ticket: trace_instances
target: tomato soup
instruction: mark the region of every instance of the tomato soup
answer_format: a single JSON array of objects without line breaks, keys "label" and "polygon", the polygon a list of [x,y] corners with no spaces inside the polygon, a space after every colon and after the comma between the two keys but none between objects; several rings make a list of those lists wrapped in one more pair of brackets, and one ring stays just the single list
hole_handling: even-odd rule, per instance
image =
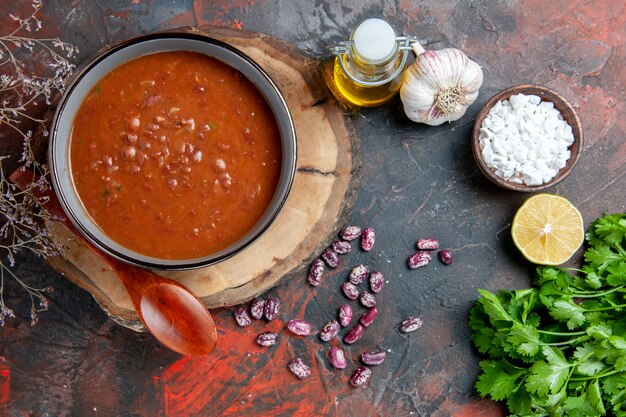
[{"label": "tomato soup", "polygon": [[281,143],[278,128],[271,109],[253,84],[235,69],[213,58],[197,53],[175,51],[157,53],[138,58],[117,68],[100,80],[81,104],[73,124],[70,147],[71,168],[74,185],[85,208],[104,233],[121,245],[144,255],[166,259],[189,259],[208,255],[225,248],[245,235],[260,219],[270,204],[276,190],[281,170]]}]

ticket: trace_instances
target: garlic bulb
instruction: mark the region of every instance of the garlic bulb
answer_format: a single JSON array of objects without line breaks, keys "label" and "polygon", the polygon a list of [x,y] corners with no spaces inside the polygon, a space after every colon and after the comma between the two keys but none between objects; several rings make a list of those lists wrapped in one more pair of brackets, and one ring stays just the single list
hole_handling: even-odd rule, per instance
[{"label": "garlic bulb", "polygon": [[446,121],[453,121],[462,117],[466,110],[476,99],[483,80],[482,70],[478,64],[467,57],[465,53],[460,50],[452,48],[434,51],[425,51],[421,45],[417,42],[413,44],[413,49],[417,56],[415,62],[407,69],[400,93],[406,115],[412,120],[434,126],[439,125]]}]

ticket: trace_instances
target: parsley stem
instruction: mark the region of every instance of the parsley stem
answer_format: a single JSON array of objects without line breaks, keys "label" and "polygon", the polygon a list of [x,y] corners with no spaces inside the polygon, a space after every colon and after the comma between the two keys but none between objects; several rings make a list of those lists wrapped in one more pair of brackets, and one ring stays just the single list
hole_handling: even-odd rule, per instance
[{"label": "parsley stem", "polygon": [[589,272],[583,270],[578,268],[562,268],[568,271],[573,271],[585,274],[586,275],[588,275]]},{"label": "parsley stem", "polygon": [[569,345],[575,343],[579,341],[579,338],[574,338],[563,342],[553,343],[545,343],[542,345],[549,346],[555,346],[553,347],[564,346]]},{"label": "parsley stem", "polygon": [[558,332],[543,330],[538,329],[537,331],[540,333],[545,334],[557,336],[574,336],[585,335],[586,333],[585,331],[573,332]]},{"label": "parsley stem", "polygon": [[614,306],[599,308],[591,309],[587,309],[586,312],[596,312],[613,310],[622,308],[626,308],[626,304],[623,304]]},{"label": "parsley stem", "polygon": [[573,382],[580,381],[585,381],[603,378],[620,372],[622,372],[618,370],[613,368],[613,369],[614,370],[603,373],[603,374],[586,377],[581,377],[571,378],[570,381],[575,381]]},{"label": "parsley stem", "polygon": [[586,298],[592,298],[601,297],[612,293],[620,290],[624,288],[624,286],[619,286],[603,292],[591,291],[572,292],[571,295],[575,297]]}]

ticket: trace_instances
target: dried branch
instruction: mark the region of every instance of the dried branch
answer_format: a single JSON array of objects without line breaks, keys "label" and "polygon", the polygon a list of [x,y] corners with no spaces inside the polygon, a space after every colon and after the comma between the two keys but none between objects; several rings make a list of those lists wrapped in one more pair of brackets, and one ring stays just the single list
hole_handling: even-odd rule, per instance
[{"label": "dried branch", "polygon": [[49,105],[55,93],[64,91],[67,78],[71,75],[75,67],[70,61],[78,52],[77,48],[56,38],[42,39],[31,37],[30,33],[40,31],[42,24],[37,14],[42,7],[42,0],[32,0],[32,14],[24,18],[9,13],[10,18],[17,23],[17,28],[0,37],[0,113],[0,128],[17,136],[22,143],[21,163],[34,171],[33,182],[28,188],[20,190],[8,180],[2,163],[8,156],[0,156],[0,326],[4,325],[5,319],[15,317],[13,312],[4,302],[4,290],[7,282],[12,281],[21,286],[29,295],[31,302],[31,324],[37,323],[37,312],[47,309],[48,303],[43,293],[50,292],[51,288],[36,288],[29,285],[11,270],[15,265],[17,252],[25,250],[43,257],[58,255],[63,248],[53,237],[50,228],[54,219],[44,207],[45,202],[37,197],[50,188],[46,165],[36,160],[32,149],[33,131],[23,126],[38,125],[44,138],[48,135],[45,119],[30,114],[38,103]]}]

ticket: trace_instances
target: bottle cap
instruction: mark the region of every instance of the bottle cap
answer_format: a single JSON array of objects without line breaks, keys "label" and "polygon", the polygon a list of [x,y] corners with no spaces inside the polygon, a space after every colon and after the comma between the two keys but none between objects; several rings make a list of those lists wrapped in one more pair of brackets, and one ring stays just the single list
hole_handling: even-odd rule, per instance
[{"label": "bottle cap", "polygon": [[354,43],[353,48],[355,53],[362,61],[372,64],[376,64],[384,62],[390,59],[396,51],[396,34],[393,28],[385,21],[377,18],[372,18],[364,21],[355,28],[352,37]]}]

